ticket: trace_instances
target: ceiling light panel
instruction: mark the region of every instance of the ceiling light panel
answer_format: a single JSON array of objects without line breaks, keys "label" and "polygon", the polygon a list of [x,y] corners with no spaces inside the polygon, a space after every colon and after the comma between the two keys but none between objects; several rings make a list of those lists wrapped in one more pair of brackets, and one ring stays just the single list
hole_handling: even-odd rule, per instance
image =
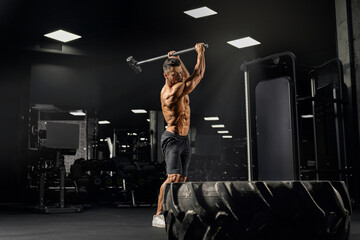
[{"label": "ceiling light panel", "polygon": [[222,138],[227,139],[231,139],[233,137],[230,135],[225,135],[223,136],[222,137]]},{"label": "ceiling light panel", "polygon": [[132,109],[131,111],[134,113],[139,114],[143,113],[147,113],[147,111],[143,109]]},{"label": "ceiling light panel", "polygon": [[305,118],[303,119],[308,118],[313,118],[313,115],[301,115],[301,118]]},{"label": "ceiling light panel", "polygon": [[225,128],[225,125],[221,124],[217,124],[219,125],[211,125],[212,128]]},{"label": "ceiling light panel", "polygon": [[81,36],[75,34],[62,30],[57,30],[57,31],[43,35],[46,37],[50,38],[63,42],[67,42],[75,40],[81,38]]},{"label": "ceiling light panel", "polygon": [[102,125],[105,124],[110,124],[110,122],[106,120],[101,120],[103,121],[98,121],[98,124]]},{"label": "ceiling light panel", "polygon": [[217,121],[220,119],[217,117],[204,117],[204,120],[207,121]]},{"label": "ceiling light panel", "polygon": [[228,134],[230,132],[228,130],[225,130],[221,131],[217,131],[218,134]]},{"label": "ceiling light panel", "polygon": [[215,11],[205,6],[206,7],[202,7],[186,11],[184,11],[184,13],[190,16],[195,18],[199,18],[214,15],[218,13]]},{"label": "ceiling light panel", "polygon": [[226,42],[229,44],[237,48],[243,48],[252,46],[261,44],[260,42],[250,37],[246,37],[244,38],[238,39]]},{"label": "ceiling light panel", "polygon": [[85,114],[82,110],[77,110],[73,111],[69,111],[70,114],[74,116],[86,116],[86,112]]}]

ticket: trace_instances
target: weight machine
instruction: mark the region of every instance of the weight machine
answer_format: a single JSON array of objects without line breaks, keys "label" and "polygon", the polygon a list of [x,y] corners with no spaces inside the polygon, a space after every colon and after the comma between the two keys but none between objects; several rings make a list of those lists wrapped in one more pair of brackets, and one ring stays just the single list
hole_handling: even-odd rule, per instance
[{"label": "weight machine", "polygon": [[[39,129],[39,123],[42,110],[52,113],[61,112],[61,110],[51,105],[47,105],[39,108],[39,106],[31,108],[35,115],[37,115],[36,121],[29,130],[29,147],[30,155],[36,155],[36,170],[38,180],[39,202],[35,208],[35,212],[46,213],[73,213],[83,211],[82,207],[66,206],[65,203],[65,190],[75,190],[77,186],[66,186],[66,172],[64,159],[64,155],[75,155],[79,146],[79,125],[64,122],[50,121],[44,121],[45,128]],[[47,206],[46,195],[48,192],[58,192],[58,202],[54,205]]]}]

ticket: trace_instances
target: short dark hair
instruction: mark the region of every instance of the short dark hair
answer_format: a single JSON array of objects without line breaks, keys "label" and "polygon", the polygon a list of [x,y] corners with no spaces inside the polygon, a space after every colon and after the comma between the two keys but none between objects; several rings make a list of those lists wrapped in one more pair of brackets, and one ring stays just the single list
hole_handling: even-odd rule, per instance
[{"label": "short dark hair", "polygon": [[166,59],[163,65],[163,71],[165,72],[167,71],[172,67],[180,66],[181,64],[179,59],[175,58],[169,58],[167,59]]}]

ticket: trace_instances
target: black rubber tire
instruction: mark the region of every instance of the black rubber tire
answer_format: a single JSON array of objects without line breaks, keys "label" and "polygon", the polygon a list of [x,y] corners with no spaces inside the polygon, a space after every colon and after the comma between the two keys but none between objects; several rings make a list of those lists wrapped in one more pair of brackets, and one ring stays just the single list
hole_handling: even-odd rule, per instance
[{"label": "black rubber tire", "polygon": [[347,240],[350,232],[350,225],[351,207],[348,192],[344,182],[312,181],[295,181],[249,182],[238,181],[234,182],[202,182],[174,183],[166,185],[164,197],[164,214],[166,222],[167,239],[194,240],[208,240],[212,239],[221,240],[231,239],[252,240]]}]

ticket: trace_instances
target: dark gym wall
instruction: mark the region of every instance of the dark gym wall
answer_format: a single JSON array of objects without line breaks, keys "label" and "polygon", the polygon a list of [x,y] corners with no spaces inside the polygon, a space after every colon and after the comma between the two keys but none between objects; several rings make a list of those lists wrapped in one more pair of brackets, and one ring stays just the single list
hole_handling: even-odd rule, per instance
[{"label": "dark gym wall", "polygon": [[24,201],[20,198],[25,189],[26,179],[26,167],[29,162],[27,153],[28,119],[28,113],[29,105],[37,103],[90,108],[97,108],[100,104],[101,78],[100,74],[88,59],[71,56],[66,56],[47,54],[40,56],[36,53],[21,51],[10,52],[5,51],[3,54],[3,59],[0,63],[0,124],[1,128],[0,141],[0,203]]},{"label": "dark gym wall", "polygon": [[26,62],[19,54],[15,53],[8,54],[3,52],[2,59],[0,63],[0,127],[1,125],[0,139],[0,202],[15,202],[19,200],[23,190],[26,174],[25,167],[26,169],[27,118],[28,109],[27,108],[29,96],[30,72],[30,66]]},{"label": "dark gym wall", "polygon": [[[61,61],[45,61],[33,63],[31,67],[31,93],[30,102],[33,104],[39,103],[44,104],[52,104],[60,106],[68,106],[89,107],[91,108],[98,107],[100,103],[101,81],[101,74],[91,65],[87,66],[88,61],[82,61],[83,59],[78,59],[78,63],[74,64],[65,61],[70,57],[64,58],[60,56]],[[76,61],[77,57],[74,57],[70,60]]]}]

